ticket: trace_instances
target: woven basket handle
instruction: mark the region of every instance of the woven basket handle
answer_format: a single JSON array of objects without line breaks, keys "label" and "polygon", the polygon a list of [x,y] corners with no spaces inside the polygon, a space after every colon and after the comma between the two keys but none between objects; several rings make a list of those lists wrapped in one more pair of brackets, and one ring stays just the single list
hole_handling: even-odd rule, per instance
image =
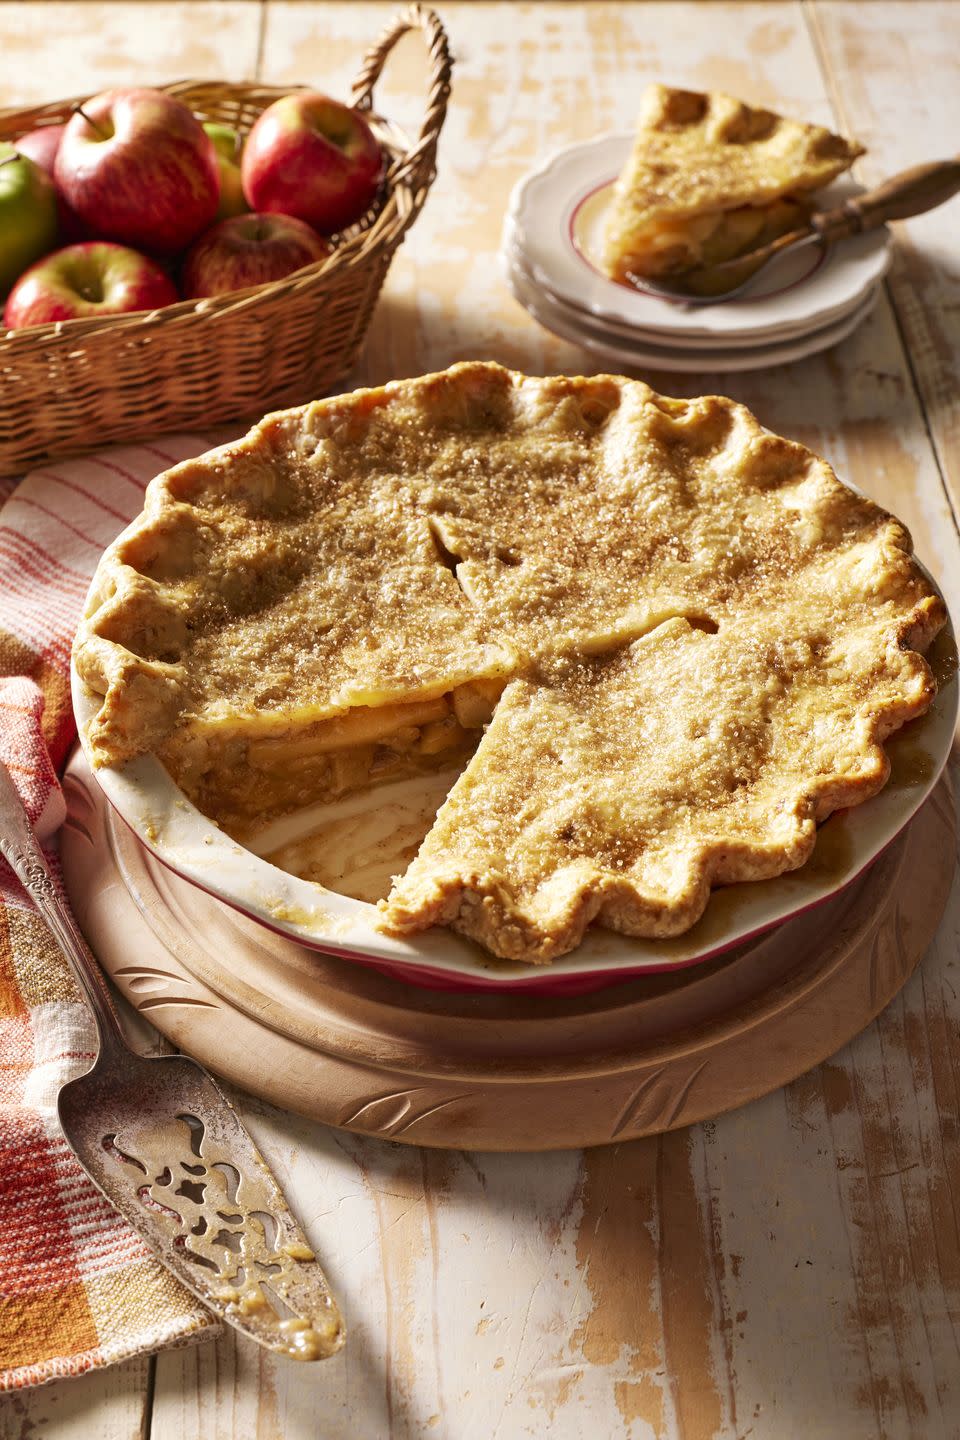
[{"label": "woven basket handle", "polygon": [[428,44],[431,66],[431,78],[425,114],[417,141],[408,152],[393,163],[389,172],[392,182],[405,178],[416,192],[427,189],[435,177],[437,143],[446,115],[453,63],[445,30],[437,14],[419,3],[412,3],[392,20],[368,52],[352,88],[352,104],[362,112],[372,110],[373,89],[393,48],[403,35],[414,29],[421,29]]}]

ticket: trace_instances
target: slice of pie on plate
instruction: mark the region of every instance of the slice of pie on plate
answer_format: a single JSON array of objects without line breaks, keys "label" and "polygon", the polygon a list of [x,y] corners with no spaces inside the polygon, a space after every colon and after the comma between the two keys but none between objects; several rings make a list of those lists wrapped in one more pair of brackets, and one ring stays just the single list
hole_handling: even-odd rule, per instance
[{"label": "slice of pie on plate", "polygon": [[696,922],[714,884],[776,875],[805,862],[820,819],[872,796],[888,778],[883,739],[928,708],[936,687],[922,654],[945,619],[942,603],[913,562],[906,530],[878,507],[847,489],[811,451],[765,432],[743,406],[715,397],[673,401],[623,377],[529,379],[491,364],[469,364],[269,416],[242,440],[172,469],[150,484],[143,514],[103,556],[74,649],[77,670],[100,703],[83,739],[96,764],[113,765],[154,750],[196,805],[241,841],[266,819],[401,777],[458,767],[462,771],[418,853],[380,907],[381,927],[399,935],[446,923],[502,956],[545,962],[575,947],[592,921],[630,935],[673,936]]},{"label": "slice of pie on plate", "polygon": [[605,225],[603,264],[608,274],[618,281],[676,274],[741,256],[806,223],[812,194],[847,170],[864,148],[821,127],[790,120],[720,93],[701,94],[655,84],[644,93],[634,147],[617,182]]}]

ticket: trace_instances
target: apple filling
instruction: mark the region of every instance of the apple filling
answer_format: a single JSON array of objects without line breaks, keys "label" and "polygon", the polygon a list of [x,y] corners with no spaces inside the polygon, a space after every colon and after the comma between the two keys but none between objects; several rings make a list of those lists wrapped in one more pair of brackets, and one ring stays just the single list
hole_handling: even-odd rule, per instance
[{"label": "apple filling", "polygon": [[715,265],[757,249],[805,222],[810,209],[802,200],[788,197],[763,206],[746,206],[701,214],[689,219],[662,222],[634,231],[628,245],[609,256],[617,278],[678,274],[699,266]]},{"label": "apple filling", "polygon": [[475,749],[506,681],[485,679],[467,682],[444,694],[420,700],[355,707],[334,716],[254,733],[222,725],[202,735],[180,732],[160,756],[189,798],[233,837],[241,841],[265,823],[284,814],[385,783],[463,765]]}]

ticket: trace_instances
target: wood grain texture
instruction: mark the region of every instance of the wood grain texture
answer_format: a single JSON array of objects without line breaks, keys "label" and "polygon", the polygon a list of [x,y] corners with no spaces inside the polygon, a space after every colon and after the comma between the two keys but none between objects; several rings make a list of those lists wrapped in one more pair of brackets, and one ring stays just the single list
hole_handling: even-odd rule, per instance
[{"label": "wood grain texture", "polygon": [[230,0],[158,0],[147,7],[131,3],[100,5],[87,0],[52,0],[48,3],[19,3],[3,0],[0,4],[0,95],[3,107],[17,107],[117,86],[144,85],[191,77],[253,78],[257,63],[260,26],[259,7]]},{"label": "wood grain texture", "polygon": [[[905,23],[893,24],[891,9],[878,5],[851,5],[833,0],[812,0],[809,12],[813,37],[823,58],[823,68],[837,113],[869,149],[858,168],[864,179],[875,183],[903,166],[955,155],[960,124],[960,93],[955,83],[955,59],[960,41],[960,9],[949,0],[912,0]],[[960,202],[954,201],[936,212],[901,223],[889,287],[927,416],[936,452],[948,488],[955,517],[960,514],[960,262]]]},{"label": "wood grain texture", "polygon": [[[278,1364],[233,1341],[158,1357],[152,1440],[316,1440],[540,1440],[707,1440],[955,1440],[960,1433],[960,1268],[958,1127],[960,894],[955,890],[935,944],[896,1002],[863,1035],[814,1073],[732,1115],[667,1136],[548,1156],[434,1155],[334,1133],[252,1101],[240,1104],[340,1289],[354,1330],[346,1352],[315,1372]],[[535,373],[597,369],[587,352],[546,335],[508,296],[495,262],[501,216],[511,186],[539,154],[606,128],[629,128],[645,80],[724,88],[808,119],[848,126],[871,146],[863,178],[957,148],[955,61],[960,10],[947,0],[774,3],[499,4],[438,0],[457,50],[453,106],[441,147],[439,184],[392,270],[357,381],[405,376],[470,356],[495,358]],[[891,294],[856,335],[828,355],[754,376],[653,376],[669,394],[719,389],[749,403],[767,426],[818,447],[849,478],[904,517],[956,610],[960,589],[956,533],[937,459],[956,493],[955,206],[902,227]],[[0,71],[10,103],[146,75],[136,56],[150,56],[150,75],[253,71],[259,8],[243,3],[0,5]],[[342,92],[365,45],[394,7],[388,3],[270,3],[263,34],[263,79],[310,81]],[[132,1438],[134,1413],[104,1409],[118,1370],[20,1397],[16,1436]],[[423,80],[416,43],[404,42],[381,92],[391,112],[413,124]],[[72,1432],[50,1406],[57,1392],[73,1407]]]},{"label": "wood grain texture", "polygon": [[0,1397],[0,1435],[3,1440],[36,1440],[40,1437],[54,1437],[58,1440],[142,1440],[148,1420],[149,1379],[154,1363],[152,1356],[137,1358],[75,1380],[56,1382],[38,1388]]}]

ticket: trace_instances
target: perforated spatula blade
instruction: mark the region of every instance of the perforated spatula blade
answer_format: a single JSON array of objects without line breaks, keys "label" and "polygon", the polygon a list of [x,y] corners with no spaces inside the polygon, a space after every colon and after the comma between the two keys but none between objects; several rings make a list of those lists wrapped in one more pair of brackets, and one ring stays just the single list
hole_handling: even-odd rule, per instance
[{"label": "perforated spatula blade", "polygon": [[183,1056],[142,1057],[103,1051],[92,1071],[61,1088],[57,1107],[64,1134],[87,1174],[182,1282],[221,1317],[269,1349],[299,1359],[314,1360],[334,1353],[344,1341],[344,1325],[323,1273],[279,1187],[226,1096],[198,1064]]}]

